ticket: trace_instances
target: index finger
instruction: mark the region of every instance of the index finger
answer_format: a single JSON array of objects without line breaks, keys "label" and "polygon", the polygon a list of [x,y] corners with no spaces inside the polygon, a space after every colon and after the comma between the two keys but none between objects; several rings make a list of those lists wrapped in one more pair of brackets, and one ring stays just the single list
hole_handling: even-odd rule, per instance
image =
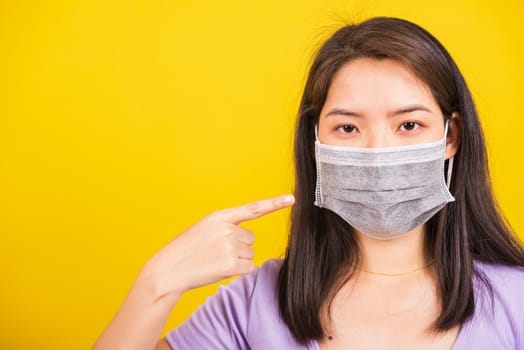
[{"label": "index finger", "polygon": [[223,210],[216,213],[220,218],[228,222],[236,225],[244,221],[252,220],[272,212],[278,210],[288,207],[294,204],[295,200],[293,195],[289,194],[287,195],[283,195],[267,199],[260,200],[252,202],[236,207]]}]

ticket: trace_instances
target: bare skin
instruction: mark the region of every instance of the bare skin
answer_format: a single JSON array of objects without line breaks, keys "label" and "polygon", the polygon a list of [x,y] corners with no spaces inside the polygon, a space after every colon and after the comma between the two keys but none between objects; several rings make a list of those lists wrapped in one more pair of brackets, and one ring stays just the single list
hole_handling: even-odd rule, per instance
[{"label": "bare skin", "polygon": [[[377,349],[428,349],[432,350],[451,349],[459,332],[458,326],[445,333],[436,333],[428,331],[440,311],[434,270],[429,268],[399,276],[385,276],[364,272],[360,272],[345,285],[337,294],[333,303],[331,315],[332,319],[331,328],[329,334],[332,339],[326,339],[320,343],[320,349],[364,349],[368,350]],[[405,240],[405,242],[389,242],[393,246],[388,250],[395,249],[401,251],[406,247],[393,247],[398,244],[407,245],[422,245],[423,233],[415,230],[396,240]],[[397,273],[410,270],[423,265],[413,265],[409,268],[402,270],[386,269],[391,273]],[[370,261],[369,251],[365,260]],[[385,246],[387,242],[379,241]],[[371,239],[367,237],[362,239]]]},{"label": "bare skin", "polygon": [[[443,114],[428,88],[400,63],[392,60],[377,60],[361,58],[344,65],[334,77],[319,119],[319,141],[326,144],[353,147],[388,147],[430,142],[440,140],[444,134]],[[440,312],[435,272],[430,268],[401,276],[384,276],[361,272],[355,276],[337,293],[331,311],[330,338],[320,343],[322,349],[450,349],[458,336],[459,326],[444,333],[427,332]],[[378,240],[356,231],[362,258],[362,269],[385,273],[400,273],[425,265],[432,257],[424,256],[424,225],[392,240]],[[449,123],[449,131],[446,143],[446,159],[456,154],[459,140],[457,130],[460,126],[460,117],[455,113]]]}]

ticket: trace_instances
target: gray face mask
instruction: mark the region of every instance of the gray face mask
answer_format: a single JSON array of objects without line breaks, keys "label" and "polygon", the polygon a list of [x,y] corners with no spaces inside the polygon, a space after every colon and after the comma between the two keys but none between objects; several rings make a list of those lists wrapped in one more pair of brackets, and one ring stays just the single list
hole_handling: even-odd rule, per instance
[{"label": "gray face mask", "polygon": [[360,232],[377,239],[390,239],[412,230],[427,221],[449,202],[455,201],[448,189],[451,177],[453,158],[449,160],[446,184],[444,176],[444,169],[447,128],[446,124],[444,137],[439,141],[421,144],[381,148],[364,148],[331,146],[320,143],[316,134],[315,150],[317,175],[316,197],[315,205],[333,211]]}]

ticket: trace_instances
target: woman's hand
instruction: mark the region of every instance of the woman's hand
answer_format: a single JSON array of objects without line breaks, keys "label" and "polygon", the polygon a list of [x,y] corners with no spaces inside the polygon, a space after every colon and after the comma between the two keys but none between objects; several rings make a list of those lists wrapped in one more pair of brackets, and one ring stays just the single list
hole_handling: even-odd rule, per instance
[{"label": "woman's hand", "polygon": [[186,291],[212,283],[236,275],[249,273],[255,268],[252,260],[254,256],[252,245],[255,241],[255,237],[252,232],[238,226],[241,222],[254,219],[280,209],[288,207],[294,204],[294,199],[292,195],[286,195],[253,202],[244,205],[215,212],[205,217],[179,235],[149,260],[142,272],[140,277],[149,280],[150,285],[154,286],[154,293],[157,298],[172,294],[178,297]]},{"label": "woman's hand", "polygon": [[276,210],[291,206],[294,202],[293,196],[287,195],[254,202],[241,206],[215,212],[202,219],[173,240],[149,260],[142,270],[131,290],[113,319],[93,347],[94,350],[124,350],[155,349],[169,348],[164,338],[158,341],[169,314],[181,295],[185,291],[215,282],[234,275],[250,273],[254,267],[251,259],[255,256],[252,248],[255,238],[251,232],[237,225],[243,221],[254,219]]}]

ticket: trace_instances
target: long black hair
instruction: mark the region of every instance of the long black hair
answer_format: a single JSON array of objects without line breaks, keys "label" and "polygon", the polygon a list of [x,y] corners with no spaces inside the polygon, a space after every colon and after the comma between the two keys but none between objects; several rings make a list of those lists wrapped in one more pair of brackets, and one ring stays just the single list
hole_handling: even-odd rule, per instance
[{"label": "long black hair", "polygon": [[360,260],[359,249],[351,228],[345,221],[331,211],[313,206],[316,177],[314,153],[314,127],[317,122],[333,76],[341,66],[357,58],[392,59],[401,63],[429,87],[444,116],[449,118],[453,113],[458,113],[461,119],[459,134],[460,144],[454,158],[453,176],[450,189],[456,200],[443,208],[426,225],[425,252],[435,259],[435,269],[437,274],[441,311],[434,323],[434,331],[444,331],[462,323],[474,313],[473,277],[478,276],[489,286],[489,282],[474,269],[473,260],[502,264],[524,266],[524,249],[501,214],[493,195],[483,134],[474,102],[462,74],[449,54],[439,41],[423,28],[406,20],[384,17],[376,17],[355,25],[348,25],[340,29],[321,46],[310,69],[299,109],[294,145],[296,179],[295,188],[296,203],[291,212],[291,229],[287,251],[279,277],[279,307],[282,318],[298,342],[304,344],[312,340],[322,340],[326,335],[326,313],[336,293],[353,272],[351,266],[357,266]]}]

